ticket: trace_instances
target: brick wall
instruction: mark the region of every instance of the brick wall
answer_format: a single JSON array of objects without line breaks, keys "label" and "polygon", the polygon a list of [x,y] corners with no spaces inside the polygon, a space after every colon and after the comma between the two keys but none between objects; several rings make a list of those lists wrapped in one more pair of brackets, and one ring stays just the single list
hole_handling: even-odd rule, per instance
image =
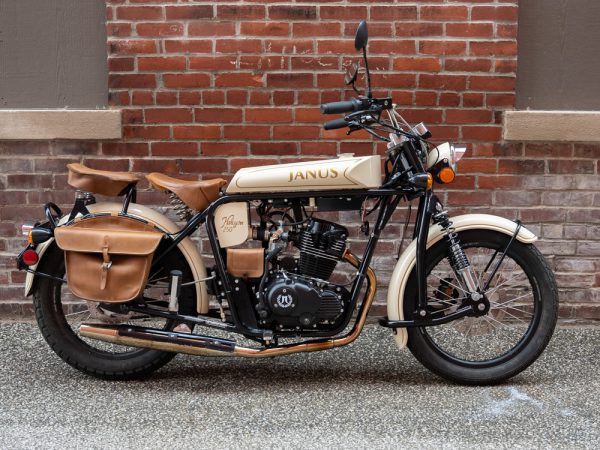
[{"label": "brick wall", "polygon": [[[123,142],[46,143],[0,142],[0,267],[0,313],[18,313],[28,308],[13,302],[22,299],[23,274],[13,271],[13,256],[23,243],[16,231],[22,219],[40,216],[40,205],[49,199],[68,206],[73,195],[66,185],[65,164],[76,159],[96,168],[144,172],[158,171],[189,178],[229,177],[241,167],[335,156],[340,153],[381,154],[383,148],[366,135],[345,136],[343,130],[325,132],[321,125],[325,118],[319,114],[318,104],[350,97],[353,93],[343,89],[342,69],[346,60],[357,58],[352,39],[359,19],[369,19],[369,52],[376,94],[393,96],[410,122],[424,121],[431,126],[435,141],[452,140],[470,144],[469,156],[460,163],[461,176],[440,194],[453,213],[486,212],[522,220],[543,239],[538,243],[555,270],[561,287],[562,317],[600,318],[600,238],[599,145],[501,142],[502,111],[515,105],[517,0],[343,1],[246,1],[108,0],[109,104],[123,109]],[[375,265],[383,282],[378,301],[382,300],[399,241],[383,240]],[[148,191],[139,196],[142,203],[161,203],[164,197]],[[390,237],[398,237],[403,214],[399,210]],[[352,249],[362,251],[357,233]],[[355,214],[343,214],[346,222],[358,219]]]}]

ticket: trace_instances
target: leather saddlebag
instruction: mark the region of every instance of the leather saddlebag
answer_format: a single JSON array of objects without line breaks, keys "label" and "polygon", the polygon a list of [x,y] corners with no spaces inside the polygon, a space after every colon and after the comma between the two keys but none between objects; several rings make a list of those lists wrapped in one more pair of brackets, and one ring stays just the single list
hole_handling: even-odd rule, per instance
[{"label": "leather saddlebag", "polygon": [[151,265],[153,254],[164,236],[151,225],[130,217],[105,215],[82,219],[55,229],[54,233],[57,244],[64,251],[68,286],[76,297],[92,301],[117,303],[130,301],[140,296],[146,285]]}]

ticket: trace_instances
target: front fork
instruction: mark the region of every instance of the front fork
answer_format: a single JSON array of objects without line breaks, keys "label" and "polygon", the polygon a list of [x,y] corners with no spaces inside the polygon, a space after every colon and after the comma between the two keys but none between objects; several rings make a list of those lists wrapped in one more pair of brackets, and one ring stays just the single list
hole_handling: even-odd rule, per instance
[{"label": "front fork", "polygon": [[416,263],[418,306],[415,312],[419,317],[424,318],[428,316],[427,301],[427,278],[425,262],[426,258],[426,247],[430,221],[439,224],[445,232],[445,238],[449,247],[449,256],[451,265],[457,276],[465,288],[465,294],[471,301],[476,314],[485,314],[489,309],[489,303],[481,292],[478,280],[470,263],[464,251],[461,246],[459,238],[452,225],[447,212],[439,200],[429,189],[420,201],[417,217],[416,238],[417,242]]}]

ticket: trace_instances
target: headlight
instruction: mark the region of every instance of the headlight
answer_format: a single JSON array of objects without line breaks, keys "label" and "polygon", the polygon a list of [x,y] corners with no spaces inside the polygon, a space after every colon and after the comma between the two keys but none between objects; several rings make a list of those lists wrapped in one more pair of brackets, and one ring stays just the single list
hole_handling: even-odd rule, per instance
[{"label": "headlight", "polygon": [[432,174],[435,180],[440,183],[449,183],[454,180],[458,161],[462,158],[466,151],[466,146],[455,146],[449,143],[444,143],[434,148],[429,152],[427,160],[428,171]]}]

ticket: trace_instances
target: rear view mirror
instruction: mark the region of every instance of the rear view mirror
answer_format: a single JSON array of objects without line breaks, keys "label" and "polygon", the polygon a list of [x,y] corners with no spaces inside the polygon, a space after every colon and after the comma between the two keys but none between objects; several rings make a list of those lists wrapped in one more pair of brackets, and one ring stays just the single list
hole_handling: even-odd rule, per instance
[{"label": "rear view mirror", "polygon": [[368,40],[368,36],[367,23],[363,19],[360,23],[357,29],[355,37],[355,50],[361,50],[365,48],[367,44]]}]

